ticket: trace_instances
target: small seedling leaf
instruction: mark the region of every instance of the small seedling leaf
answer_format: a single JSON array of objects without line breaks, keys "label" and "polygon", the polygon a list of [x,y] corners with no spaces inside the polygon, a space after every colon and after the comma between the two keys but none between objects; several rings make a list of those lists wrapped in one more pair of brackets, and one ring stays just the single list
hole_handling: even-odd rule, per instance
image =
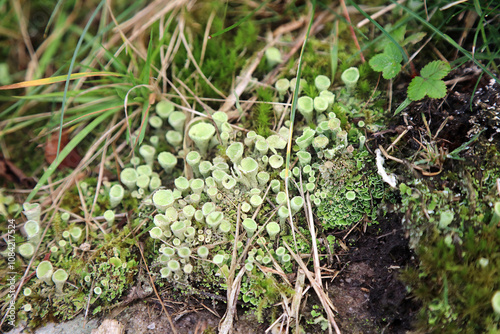
[{"label": "small seedling leaf", "polygon": [[443,98],[446,94],[446,85],[441,79],[445,77],[449,72],[450,68],[449,64],[443,61],[433,61],[425,66],[421,71],[421,76],[414,78],[408,88],[408,98],[413,101],[420,100],[427,96],[431,98]]},{"label": "small seedling leaf", "polygon": [[391,43],[386,46],[383,53],[375,56],[369,61],[369,63],[373,70],[383,73],[383,77],[386,79],[391,79],[395,77],[399,73],[401,69],[401,64],[402,58],[401,54],[399,50],[395,45]]},{"label": "small seedling leaf", "polygon": [[431,98],[437,99],[442,98],[446,95],[446,87],[445,83],[441,80],[428,80],[426,83],[427,91],[427,95]]},{"label": "small seedling leaf", "polygon": [[411,82],[408,88],[408,95],[409,99],[415,101],[420,100],[424,98],[427,92],[427,88],[425,79],[421,77],[415,77]]},{"label": "small seedling leaf", "polygon": [[440,80],[446,76],[450,71],[450,65],[446,62],[437,60],[427,64],[421,71],[421,76],[426,79],[435,80]]}]

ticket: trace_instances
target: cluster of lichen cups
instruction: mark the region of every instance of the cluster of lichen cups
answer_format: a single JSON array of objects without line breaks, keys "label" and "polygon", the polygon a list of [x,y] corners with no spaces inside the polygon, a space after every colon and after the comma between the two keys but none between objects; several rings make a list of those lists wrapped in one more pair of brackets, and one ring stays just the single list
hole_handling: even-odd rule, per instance
[{"label": "cluster of lichen cups", "polygon": [[[288,264],[290,257],[275,239],[288,230],[289,207],[293,216],[302,210],[305,201],[293,187],[289,205],[284,191],[285,165],[284,156],[289,133],[289,120],[277,133],[265,138],[250,130],[240,143],[233,127],[227,121],[227,114],[216,111],[212,116],[214,122],[202,121],[192,124],[186,132],[196,149],[176,156],[169,152],[156,152],[157,140],[150,140],[152,144],[144,144],[138,150],[145,163],[141,165],[141,159],[137,157],[132,161],[133,167],[124,168],[120,177],[121,181],[131,195],[155,207],[157,211],[153,218],[153,226],[149,228],[149,235],[160,244],[157,262],[161,264],[160,276],[178,281],[185,279],[199,267],[222,268],[225,264],[229,266],[236,225],[236,203],[240,203],[242,235],[236,242],[240,252],[246,240],[262,229],[244,263],[245,268],[250,271],[255,268],[254,264],[269,265],[273,260]],[[318,159],[330,159],[339,152],[348,149],[349,145],[346,131],[342,130],[340,121],[331,110],[335,97],[328,89],[330,82],[326,76],[320,76],[314,80],[320,95],[313,100],[305,96],[299,98],[299,110],[308,124],[317,123],[317,128],[303,127],[301,135],[294,141],[299,148],[295,155],[299,162],[291,171],[291,178],[296,180],[303,179],[303,192],[310,192],[313,204],[320,205],[324,194],[317,190]],[[152,171],[156,161],[169,176],[177,165],[180,157],[192,170],[194,178],[178,177],[174,180],[175,189],[165,189],[162,185],[159,173]],[[254,211],[264,203],[265,198],[277,209],[273,219],[264,221],[254,216]],[[157,118],[169,120],[170,125],[174,127],[171,117],[175,112],[171,102],[163,101],[156,106]],[[117,206],[127,192],[120,184],[113,185],[109,191],[111,207]],[[280,96],[286,94],[290,84],[285,89],[280,86],[284,79],[276,83]],[[209,159],[218,144],[221,154]],[[184,141],[182,121],[176,128]],[[176,148],[180,148],[180,143],[174,143],[166,136],[168,143]],[[349,200],[354,200],[356,194],[352,191],[345,195],[350,196]],[[360,150],[364,143],[364,137],[359,137]]]},{"label": "cluster of lichen cups", "polygon": [[[156,212],[149,227],[149,235],[159,247],[160,277],[175,281],[186,281],[191,274],[202,270],[225,274],[230,263],[234,242],[240,253],[251,238],[254,242],[241,265],[255,276],[258,266],[270,266],[278,262],[286,272],[291,270],[291,257],[281,243],[280,236],[289,234],[289,216],[299,218],[305,202],[297,188],[300,181],[304,192],[308,192],[314,205],[319,206],[326,193],[317,186],[321,159],[332,159],[336,154],[350,149],[347,132],[341,128],[341,122],[331,110],[336,97],[329,90],[330,82],[326,76],[320,76],[314,81],[319,94],[315,99],[305,96],[299,98],[298,109],[308,125],[318,124],[314,129],[305,125],[295,141],[297,148],[292,159],[297,161],[290,174],[290,201],[284,191],[285,167],[285,152],[289,134],[289,121],[273,135],[265,138],[250,130],[240,142],[240,137],[229,123],[225,113],[215,112],[212,116],[213,123],[206,120],[191,124],[184,135],[185,119],[167,100],[157,103],[156,114],[149,119],[150,126],[158,133],[164,128],[163,122],[168,122],[173,129],[166,132],[165,141],[180,153],[176,155],[165,151],[158,152],[160,137],[154,135],[138,149],[139,155],[131,159],[131,164],[120,172],[120,184],[103,184],[109,196],[110,209],[103,213],[109,227],[114,223],[116,208],[129,196],[141,199],[145,204],[155,208]],[[19,254],[30,260],[41,235],[39,205],[25,204],[26,223],[24,229],[28,242],[19,247]],[[56,292],[60,293],[69,275],[61,268],[55,271],[50,261],[41,261],[37,268],[37,277],[48,285],[56,284]],[[178,177],[174,179],[175,189],[166,189],[162,181],[166,175],[171,175],[181,159],[191,168],[194,178]],[[82,239],[81,227],[74,226],[61,234],[63,238],[49,248],[55,255],[68,244]],[[267,201],[277,210],[267,220],[253,213],[265,206]],[[282,78],[275,84],[281,98],[294,86],[294,80],[286,84]],[[180,150],[186,134],[194,144],[195,150],[188,152]],[[234,241],[238,203],[240,210],[240,237]],[[357,197],[353,190],[345,194],[351,202]],[[364,137],[359,135],[359,149],[363,149]],[[64,213],[60,216],[66,224],[70,214]],[[99,295],[103,292],[98,285],[93,292]],[[301,79],[301,88],[308,84]]]},{"label": "cluster of lichen cups", "polygon": [[[27,219],[23,227],[23,233],[26,237],[28,242],[21,244],[18,248],[18,253],[27,260],[31,259],[38,244],[41,240],[42,231],[40,225],[41,206],[37,203],[23,203],[23,212]],[[44,260],[39,263],[36,269],[36,277],[49,286],[55,285],[56,294],[62,294],[64,285],[68,278],[68,273],[63,269],[58,269],[54,271],[53,265],[50,261]],[[62,233],[64,239],[59,240],[57,244],[53,244],[50,248],[51,254],[55,255],[62,249],[66,248],[70,242],[78,242],[82,236],[82,230],[79,226],[74,226],[69,230]],[[67,222],[69,218],[69,213],[62,213],[62,220]],[[31,295],[31,288],[26,288],[23,294],[27,297]]]}]

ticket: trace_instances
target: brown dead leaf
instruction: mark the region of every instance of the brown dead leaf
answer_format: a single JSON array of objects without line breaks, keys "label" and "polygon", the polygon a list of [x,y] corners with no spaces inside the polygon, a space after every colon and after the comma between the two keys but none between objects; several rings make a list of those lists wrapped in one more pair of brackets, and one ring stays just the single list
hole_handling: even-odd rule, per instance
[{"label": "brown dead leaf", "polygon": [[[56,159],[57,155],[58,140],[59,138],[58,133],[53,133],[47,140],[45,147],[45,157],[46,161],[50,164]],[[58,167],[58,169],[62,169],[66,167],[71,168],[76,168],[82,159],[76,150],[77,149],[73,149],[66,157],[61,163]],[[65,128],[62,132],[60,148],[60,151],[70,142],[69,135],[70,130]]]}]

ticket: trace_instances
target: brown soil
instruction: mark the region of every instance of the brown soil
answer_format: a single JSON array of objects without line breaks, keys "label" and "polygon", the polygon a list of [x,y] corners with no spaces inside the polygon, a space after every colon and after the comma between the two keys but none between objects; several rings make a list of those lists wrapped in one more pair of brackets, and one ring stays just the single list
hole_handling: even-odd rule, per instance
[{"label": "brown soil", "polygon": [[334,305],[338,308],[338,321],[343,334],[356,333],[404,333],[411,328],[411,322],[420,305],[410,298],[405,286],[398,278],[400,270],[409,265],[415,265],[415,258],[408,246],[408,241],[404,237],[404,233],[397,215],[393,215],[389,220],[381,220],[379,225],[368,227],[366,233],[359,231],[353,231],[347,239],[352,248],[345,256],[341,256],[341,262],[348,264],[328,288]]}]

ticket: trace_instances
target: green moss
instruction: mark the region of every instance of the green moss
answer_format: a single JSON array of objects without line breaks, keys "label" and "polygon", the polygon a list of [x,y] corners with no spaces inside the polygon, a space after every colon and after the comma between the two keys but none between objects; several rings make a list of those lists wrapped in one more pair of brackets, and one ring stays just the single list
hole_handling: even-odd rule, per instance
[{"label": "green moss", "polygon": [[[495,226],[486,226],[478,230],[469,227],[462,240],[454,238],[450,245],[438,231],[424,235],[420,241],[420,245],[417,252],[420,260],[420,267],[416,269],[408,269],[402,277],[410,284],[413,293],[423,304],[419,314],[418,329],[426,333],[482,333],[493,332],[497,327],[500,316],[494,312],[491,306],[491,299],[494,292],[500,289],[500,282],[498,278],[500,274],[500,229]],[[484,267],[480,265],[480,259],[488,259],[488,264]]]},{"label": "green moss", "polygon": [[273,118],[273,114],[272,105],[264,103],[260,103],[255,106],[252,119],[253,126],[257,134],[262,136],[266,138],[272,134],[271,131]]},{"label": "green moss", "polygon": [[[342,154],[338,156],[333,160],[324,162],[319,168],[321,179],[318,192],[323,194],[322,202],[318,209],[317,214],[325,229],[329,229],[339,227],[348,227],[364,219],[366,219],[372,223],[377,223],[377,205],[383,198],[389,199],[392,194],[386,192],[386,187],[379,176],[375,173],[374,161],[371,159],[366,151],[361,151],[352,160]],[[351,201],[345,195],[351,191],[355,191],[355,199]]]}]

